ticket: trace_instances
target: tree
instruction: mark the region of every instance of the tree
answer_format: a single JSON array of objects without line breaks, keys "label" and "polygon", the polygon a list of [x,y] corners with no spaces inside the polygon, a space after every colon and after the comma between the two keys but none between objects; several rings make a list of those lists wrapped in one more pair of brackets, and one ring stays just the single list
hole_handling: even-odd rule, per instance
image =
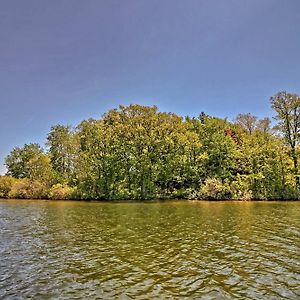
[{"label": "tree", "polygon": [[245,114],[239,114],[236,118],[235,122],[241,126],[247,133],[252,134],[256,126],[257,118],[257,117],[252,115],[249,113]]},{"label": "tree", "polygon": [[7,175],[10,176],[17,178],[24,178],[29,177],[29,175],[30,171],[31,171],[29,162],[33,159],[43,154],[43,151],[39,144],[34,143],[30,143],[32,144],[26,144],[21,148],[17,147],[12,150],[10,154],[6,157],[5,162],[5,164],[7,168]]},{"label": "tree", "polygon": [[270,128],[271,122],[271,121],[268,117],[264,117],[266,118],[261,119],[257,122],[256,129],[257,129],[265,134],[270,133],[271,127]]},{"label": "tree", "polygon": [[299,184],[298,165],[298,160],[297,147],[299,143],[300,121],[300,97],[295,94],[285,92],[287,91],[282,91],[270,98],[271,106],[275,110],[277,114],[275,118],[278,122],[277,128],[281,131],[283,135],[286,142],[290,148],[290,154],[293,160],[294,169],[295,177],[296,187],[299,188]]},{"label": "tree", "polygon": [[51,161],[52,166],[57,176],[57,181],[64,183],[65,181],[70,182],[74,174],[77,155],[78,153],[78,142],[76,136],[73,132],[70,126],[57,125],[52,127],[48,135],[47,140],[48,140],[47,144],[49,147],[49,153]]},{"label": "tree", "polygon": [[199,167],[201,163],[199,158],[201,145],[198,135],[191,128],[191,121],[185,121],[180,117],[174,114],[158,112],[157,108],[138,105],[131,105],[126,107],[121,106],[106,113],[101,120],[91,120],[82,122],[77,130],[80,142],[80,150],[77,168],[78,180],[80,184],[80,189],[86,197],[109,199],[121,198],[142,199],[168,195],[175,195],[178,190],[191,186],[199,179]]},{"label": "tree", "polygon": [[28,173],[27,177],[31,179],[32,180],[39,181],[45,184],[46,185],[51,185],[53,178],[53,171],[50,158],[47,154],[42,153],[38,155],[37,155],[28,161],[27,165],[28,169]]},{"label": "tree", "polygon": [[21,148],[14,148],[6,158],[7,176],[0,177],[0,196],[4,197],[43,198],[60,198],[103,199],[107,200],[121,199],[179,198],[198,199],[202,197],[213,199],[284,199],[299,198],[298,155],[300,116],[300,99],[297,95],[280,92],[271,98],[271,103],[276,112],[277,128],[282,133],[278,136],[270,126],[271,122],[269,118],[258,119],[250,114],[239,114],[234,123],[227,120],[209,116],[203,113],[197,118],[183,118],[173,113],[161,112],[154,106],[129,105],[110,110],[99,119],[85,120],[74,129],[69,126],[57,125],[52,127],[48,137],[48,151],[44,152],[38,144],[26,144]]},{"label": "tree", "polygon": [[201,126],[197,129],[202,147],[203,155],[206,153],[207,157],[203,163],[204,170],[204,174],[205,178],[201,178],[203,182],[206,178],[216,178],[221,179],[230,178],[235,171],[235,153],[237,146],[236,140],[230,136],[226,134],[227,130],[230,126],[226,119],[225,120],[217,118],[211,117],[207,117],[201,121]]}]

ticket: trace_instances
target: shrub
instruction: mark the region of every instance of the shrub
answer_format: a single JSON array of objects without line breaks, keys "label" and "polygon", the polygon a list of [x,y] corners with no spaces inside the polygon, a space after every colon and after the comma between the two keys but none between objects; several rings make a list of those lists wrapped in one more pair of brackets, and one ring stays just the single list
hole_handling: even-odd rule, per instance
[{"label": "shrub", "polygon": [[61,200],[66,199],[74,199],[76,195],[76,188],[61,184],[57,184],[53,186],[52,186],[48,194],[48,197],[51,199]]},{"label": "shrub", "polygon": [[41,199],[46,198],[47,194],[46,187],[41,183],[37,181],[31,181],[27,179],[20,179],[22,180],[17,180],[12,186],[11,190],[9,193],[9,197],[11,198],[32,199]]},{"label": "shrub", "polygon": [[253,198],[253,194],[251,189],[250,188],[250,179],[245,175],[237,175],[236,180],[231,183],[230,187],[232,195],[232,199],[239,200],[250,200]]},{"label": "shrub", "polygon": [[207,180],[206,178],[204,185],[201,187],[200,192],[201,198],[206,199],[223,200],[232,198],[231,197],[231,193],[229,187],[227,183],[222,183],[221,180],[214,178],[208,178]]},{"label": "shrub", "polygon": [[6,198],[8,197],[13,185],[17,180],[15,178],[8,176],[0,176],[0,198]]}]

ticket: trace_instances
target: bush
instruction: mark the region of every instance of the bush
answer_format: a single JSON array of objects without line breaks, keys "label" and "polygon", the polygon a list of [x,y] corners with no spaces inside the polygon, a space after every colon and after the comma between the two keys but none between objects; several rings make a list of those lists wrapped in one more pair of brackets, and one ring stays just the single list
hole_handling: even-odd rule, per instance
[{"label": "bush", "polygon": [[8,197],[13,185],[16,181],[16,179],[12,177],[8,176],[0,176],[0,198],[8,198]]},{"label": "bush", "polygon": [[188,188],[183,191],[183,197],[181,198],[185,198],[191,200],[199,199],[199,196],[201,199],[201,195],[199,195],[199,192],[193,188]]},{"label": "bush", "polygon": [[13,184],[8,196],[11,198],[30,199],[42,199],[47,197],[47,193],[45,185],[37,181],[31,181],[27,179],[19,179]]},{"label": "bush", "polygon": [[230,187],[232,195],[232,199],[239,200],[249,200],[253,199],[253,194],[251,189],[250,188],[250,181],[247,175],[237,175],[236,180],[231,183]]},{"label": "bush", "polygon": [[76,188],[61,184],[57,184],[53,186],[52,186],[48,194],[48,197],[51,199],[61,200],[68,199],[72,199],[76,198]]},{"label": "bush", "polygon": [[200,192],[201,198],[205,199],[220,200],[230,199],[231,198],[231,194],[229,186],[227,183],[222,183],[221,180],[214,178],[208,178],[207,180],[206,178],[204,185],[201,187]]}]

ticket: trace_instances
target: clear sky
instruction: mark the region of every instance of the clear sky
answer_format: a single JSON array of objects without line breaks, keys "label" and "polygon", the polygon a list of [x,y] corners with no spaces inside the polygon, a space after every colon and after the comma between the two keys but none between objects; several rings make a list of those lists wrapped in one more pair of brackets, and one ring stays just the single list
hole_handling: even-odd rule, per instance
[{"label": "clear sky", "polygon": [[0,145],[0,174],[4,172],[3,160],[13,147],[32,142],[44,143],[50,127],[58,123],[74,125],[84,119],[91,117],[97,118],[104,112],[121,104],[137,103],[147,105],[156,105],[163,111],[171,111],[179,114],[196,116],[202,111],[215,116],[234,118],[237,114],[250,112],[258,117],[272,116],[268,98],[282,89],[300,94],[300,0],[102,0],[44,0],[0,0],[0,110],[1,114]]}]

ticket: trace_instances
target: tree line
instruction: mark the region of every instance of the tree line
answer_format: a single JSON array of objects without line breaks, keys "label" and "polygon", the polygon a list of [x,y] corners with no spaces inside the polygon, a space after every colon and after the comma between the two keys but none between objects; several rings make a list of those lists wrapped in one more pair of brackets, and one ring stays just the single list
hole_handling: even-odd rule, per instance
[{"label": "tree line", "polygon": [[20,148],[16,146],[5,159],[7,174],[0,177],[0,197],[5,198],[94,199],[112,200],[117,199],[161,199],[172,198],[195,199],[300,199],[298,158],[299,154],[300,99],[298,95],[286,92],[280,92],[269,99],[275,114],[276,125],[272,127],[270,118],[259,119],[251,114],[239,114],[233,122],[201,113],[198,117],[181,117],[173,113],[161,112],[154,106],[129,105],[110,110],[99,119],[87,119],[75,127],[60,125],[53,126],[47,137],[46,151],[36,143],[26,144]]}]

